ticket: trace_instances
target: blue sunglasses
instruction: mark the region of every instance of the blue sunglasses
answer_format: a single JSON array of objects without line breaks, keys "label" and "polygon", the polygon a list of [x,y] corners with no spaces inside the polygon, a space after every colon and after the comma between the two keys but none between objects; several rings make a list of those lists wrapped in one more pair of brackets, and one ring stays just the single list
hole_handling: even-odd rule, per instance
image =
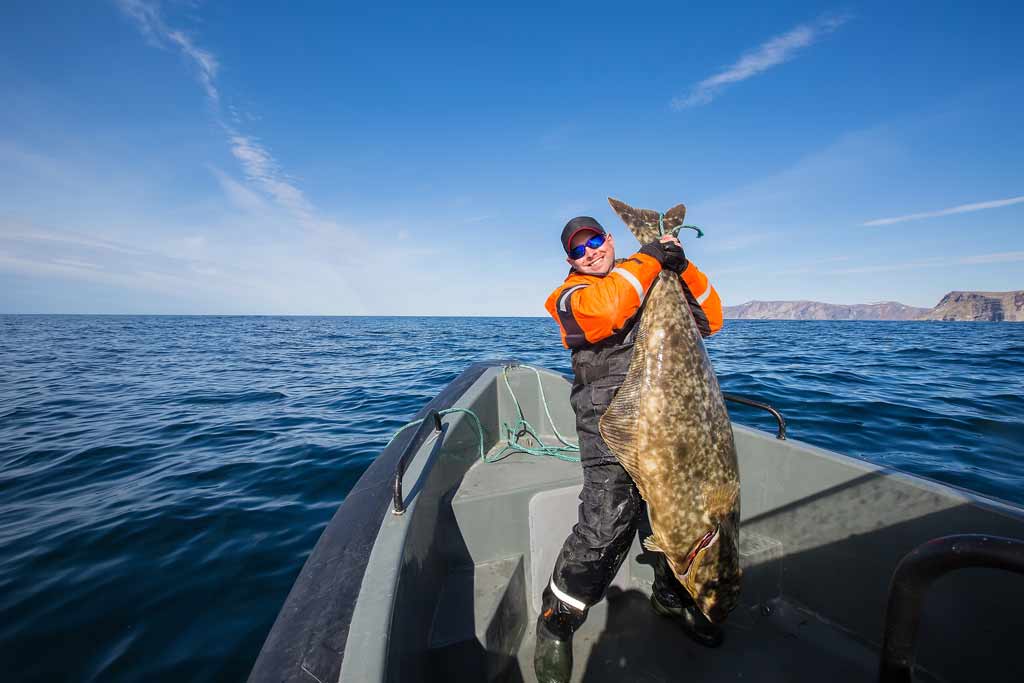
[{"label": "blue sunglasses", "polygon": [[584,243],[572,248],[569,253],[570,258],[574,260],[582,258],[585,254],[588,247],[594,249],[600,248],[606,242],[606,235],[598,233]]}]

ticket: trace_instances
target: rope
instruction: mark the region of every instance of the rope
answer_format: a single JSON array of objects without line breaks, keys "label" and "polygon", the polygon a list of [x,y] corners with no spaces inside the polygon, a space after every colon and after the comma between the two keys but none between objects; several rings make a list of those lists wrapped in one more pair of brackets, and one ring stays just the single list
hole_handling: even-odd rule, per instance
[{"label": "rope", "polygon": [[[508,379],[508,365],[503,369],[502,376],[516,407],[519,418],[513,426],[503,422],[502,427],[507,443],[498,453],[488,458],[484,450],[484,435],[480,419],[472,410],[461,408],[451,408],[438,411],[440,416],[458,413],[468,414],[472,419],[478,432],[478,453],[481,460],[487,463],[496,462],[516,452],[522,452],[530,455],[554,457],[567,462],[579,462],[579,458],[567,454],[580,451],[578,445],[571,442],[559,433],[550,412],[539,373],[536,369],[528,366],[536,374],[541,398],[546,416],[561,446],[545,445],[534,427],[525,419],[525,415]],[[405,430],[424,421],[420,419],[408,423],[396,431],[387,444],[388,446]],[[535,447],[524,446],[519,440],[527,435],[540,445]]]},{"label": "rope", "polygon": [[[697,231],[697,239],[703,237],[704,233],[699,227],[691,225],[682,225],[669,231],[674,236],[678,236],[679,231],[683,229],[691,229]],[[663,237],[666,233],[664,226],[664,214],[659,213],[659,235]]]},{"label": "rope", "polygon": [[[483,450],[483,432],[481,423],[479,417],[472,411],[468,409],[456,408],[450,408],[437,411],[440,416],[456,413],[464,413],[469,415],[474,421],[477,427],[479,438],[479,449],[482,458]],[[411,427],[422,423],[424,419],[419,419],[410,422],[398,429],[389,440],[385,447],[389,446],[402,432]]]},{"label": "rope", "polygon": [[[536,456],[550,456],[569,462],[579,462],[579,458],[566,454],[579,452],[579,446],[571,442],[559,433],[549,410],[539,371],[531,367],[537,378],[540,395],[547,419],[551,425],[557,439],[561,442],[562,446],[550,446],[545,444],[535,429],[526,419],[523,411],[508,380],[508,367],[503,368],[503,379],[516,406],[519,418],[513,427],[503,422],[502,426],[505,433],[507,444],[500,452],[485,462],[494,462],[501,459],[514,452],[521,452]],[[520,443],[519,439],[528,434],[539,446],[531,448]]]}]

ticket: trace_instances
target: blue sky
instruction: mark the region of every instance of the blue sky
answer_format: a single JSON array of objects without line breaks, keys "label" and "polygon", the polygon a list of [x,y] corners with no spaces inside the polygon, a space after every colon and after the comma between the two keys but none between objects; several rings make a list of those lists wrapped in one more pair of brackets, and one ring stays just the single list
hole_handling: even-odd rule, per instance
[{"label": "blue sky", "polygon": [[687,253],[711,278],[728,306],[751,300],[808,299],[842,304],[891,300],[932,307],[947,290],[1024,290],[1024,88],[1024,11],[1018,3],[749,3],[701,7],[583,3],[485,8],[476,3],[439,8],[293,3],[116,0],[88,3],[6,1],[0,13],[0,312],[122,313],[544,315],[543,301],[567,271],[556,237],[568,217],[593,214],[615,234],[621,256],[638,247],[607,205],[607,196],[661,211],[681,201],[706,237],[684,236]]}]

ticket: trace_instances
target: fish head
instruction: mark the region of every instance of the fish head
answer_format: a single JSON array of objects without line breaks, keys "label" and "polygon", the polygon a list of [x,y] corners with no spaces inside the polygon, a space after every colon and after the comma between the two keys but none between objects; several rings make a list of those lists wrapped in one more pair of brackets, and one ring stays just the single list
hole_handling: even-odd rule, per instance
[{"label": "fish head", "polygon": [[695,541],[681,562],[674,563],[683,570],[676,575],[702,613],[715,623],[721,623],[739,602],[741,572],[739,568],[735,528],[730,522],[714,523]]}]

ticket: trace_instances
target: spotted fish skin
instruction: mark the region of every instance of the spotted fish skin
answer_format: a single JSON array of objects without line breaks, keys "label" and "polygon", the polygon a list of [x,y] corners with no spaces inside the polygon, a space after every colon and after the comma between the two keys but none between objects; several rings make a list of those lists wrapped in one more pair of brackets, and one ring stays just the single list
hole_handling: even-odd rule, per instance
[{"label": "spotted fish skin", "polygon": [[[653,536],[644,543],[650,549],[664,553],[674,573],[694,599],[699,609],[713,622],[721,622],[738,603],[741,580],[739,564],[739,474],[731,424],[716,377],[677,275],[663,271],[649,290],[636,337],[633,356],[627,377],[598,426],[610,449],[632,477],[648,506]],[[659,237],[658,212],[635,209],[615,200],[608,200],[642,245]],[[665,231],[682,224],[686,210],[681,204],[664,214]]]}]

